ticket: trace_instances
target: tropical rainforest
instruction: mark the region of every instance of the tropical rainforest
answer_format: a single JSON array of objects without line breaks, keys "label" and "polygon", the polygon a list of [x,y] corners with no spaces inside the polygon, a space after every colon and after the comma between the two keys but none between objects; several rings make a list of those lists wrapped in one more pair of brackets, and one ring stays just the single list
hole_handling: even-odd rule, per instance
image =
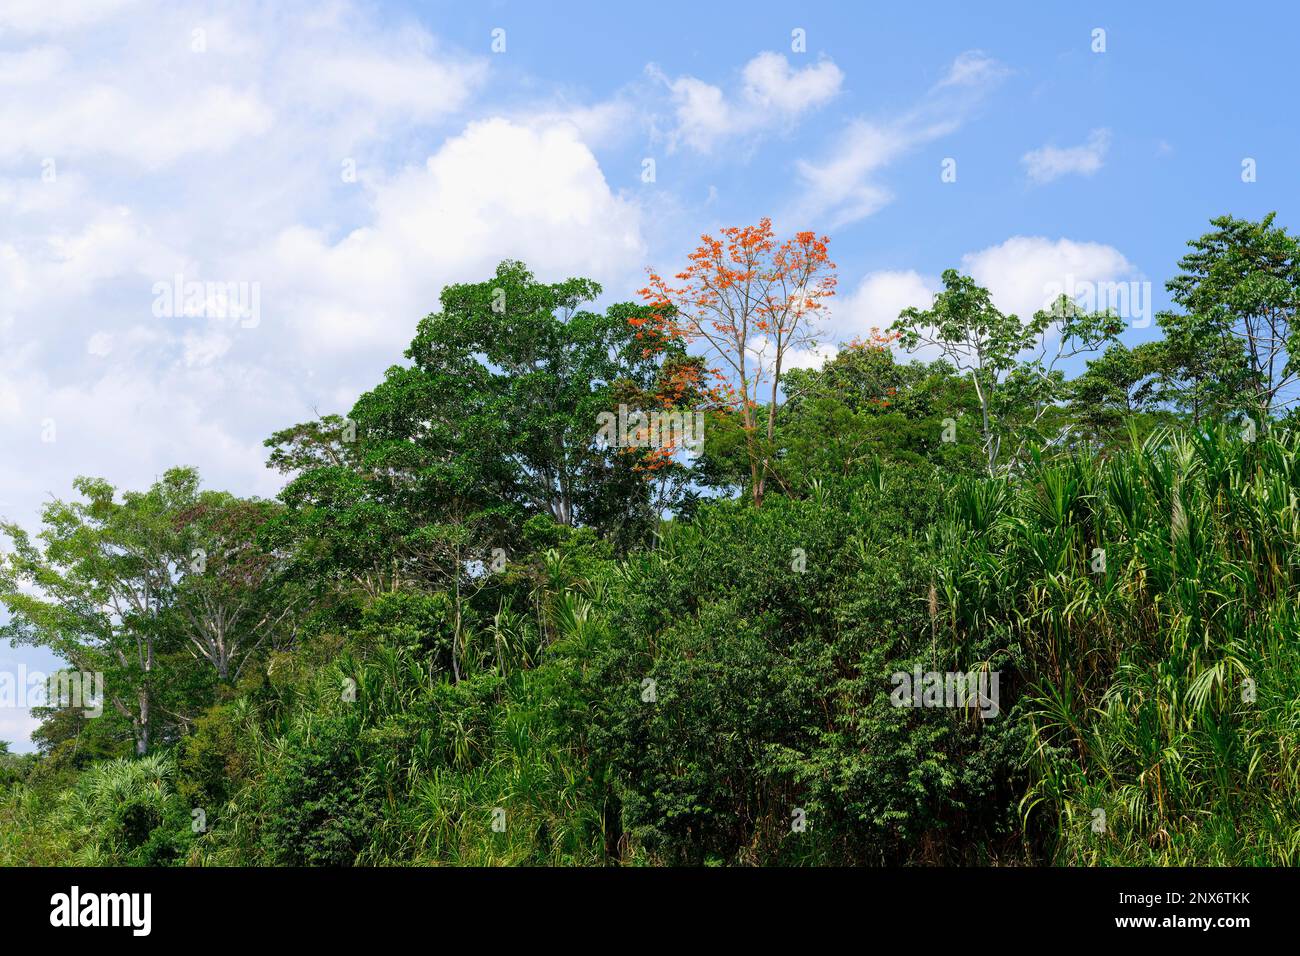
[{"label": "tropical rainforest", "polygon": [[[0,864],[18,865],[266,866],[439,865],[1294,865],[1300,862],[1300,440],[1294,403],[1300,371],[1300,240],[1275,221],[1221,216],[1187,246],[1166,285],[1171,305],[1137,343],[1122,308],[1061,298],[1033,316],[1004,315],[972,277],[950,270],[933,302],[816,363],[803,362],[836,291],[829,239],[805,232],[781,240],[768,221],[708,234],[680,268],[615,301],[589,279],[543,282],[519,261],[445,290],[400,359],[354,405],[266,436],[267,464],[285,479],[274,501],[216,491],[181,464],[142,489],[70,474],[71,493],[47,503],[38,529],[0,523],[0,593],[7,640],[51,649],[73,674],[100,675],[101,700],[49,696],[31,754],[0,753]],[[899,694],[901,678],[982,674],[978,706],[938,693]]]}]

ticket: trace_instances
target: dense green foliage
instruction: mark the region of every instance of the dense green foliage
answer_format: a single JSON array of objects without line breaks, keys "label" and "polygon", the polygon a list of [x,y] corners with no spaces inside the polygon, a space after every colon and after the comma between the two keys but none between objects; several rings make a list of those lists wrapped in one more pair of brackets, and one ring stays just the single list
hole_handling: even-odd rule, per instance
[{"label": "dense green foliage", "polygon": [[[1061,462],[1036,461],[1020,481],[962,482],[948,521],[939,528],[941,582],[951,639],[960,643],[988,635],[1022,656],[1024,712],[1034,735],[1035,782],[1024,803],[1028,809],[1046,805],[1063,817],[1056,850],[1072,861],[1296,863],[1300,852],[1300,801],[1295,747],[1300,738],[1300,441],[1289,435],[1249,441],[1222,430],[1176,437],[1160,432],[1102,462],[1076,456]],[[1100,836],[1084,825],[1100,809],[1108,824]]]},{"label": "dense green foliage", "polygon": [[[81,478],[77,500],[49,504],[39,536],[6,524],[0,596],[13,617],[5,636],[54,648],[72,667],[106,674],[102,716],[66,700],[41,709],[37,756],[0,755],[0,863],[165,865],[1060,864],[1294,864],[1300,861],[1300,439],[1287,432],[1295,368],[1290,328],[1300,296],[1294,239],[1269,220],[1216,219],[1169,285],[1182,312],[1160,316],[1164,339],[1125,347],[1116,316],[1057,309],[1024,322],[998,312],[971,279],[950,272],[934,307],[899,319],[905,346],[938,335],[945,359],[902,363],[881,343],[847,345],[821,369],[785,372],[761,507],[748,492],[755,461],[738,414],[689,390],[699,363],[676,346],[647,350],[635,332],[645,307],[584,308],[601,290],[585,279],[545,286],[514,262],[483,283],[449,287],[398,365],[348,413],[290,427],[269,438],[270,464],[288,477],[278,502],[248,501],[202,489],[192,469],[175,469],[143,493]],[[623,404],[661,409],[708,405],[702,452],[671,457],[594,443],[597,415]],[[996,674],[994,708],[898,705],[900,674]],[[1023,349],[1051,336],[1061,322],[1091,360],[1074,379]],[[1286,343],[1268,362],[1260,341]]]}]

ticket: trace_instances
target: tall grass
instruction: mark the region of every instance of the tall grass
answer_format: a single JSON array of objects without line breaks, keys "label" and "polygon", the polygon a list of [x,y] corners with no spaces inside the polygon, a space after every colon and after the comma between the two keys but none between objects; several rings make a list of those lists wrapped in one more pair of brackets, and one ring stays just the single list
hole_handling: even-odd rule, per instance
[{"label": "tall grass", "polygon": [[80,774],[74,785],[59,793],[17,784],[0,797],[0,865],[163,865],[180,861],[193,835],[190,811],[174,789],[175,765],[170,755],[161,753],[142,757],[98,762]]},{"label": "tall grass", "polygon": [[1224,864],[1295,864],[1300,858],[1300,449],[1294,436],[1267,435],[1251,443],[1226,428],[1203,434],[1156,433],[1105,461],[1082,454],[1036,461],[1018,478],[963,482],[935,539],[942,556],[936,573],[949,639],[958,644],[994,636],[1017,655],[1016,712],[1032,726],[1035,781],[1022,806],[1025,815],[1046,814],[1055,858],[1061,863]]}]

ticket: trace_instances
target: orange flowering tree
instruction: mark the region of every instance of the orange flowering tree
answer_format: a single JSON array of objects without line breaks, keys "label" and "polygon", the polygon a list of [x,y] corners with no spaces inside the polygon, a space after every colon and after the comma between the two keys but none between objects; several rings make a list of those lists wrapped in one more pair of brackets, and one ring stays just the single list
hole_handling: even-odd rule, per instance
[{"label": "orange flowering tree", "polygon": [[671,342],[700,343],[718,364],[709,370],[712,375],[711,399],[737,413],[745,431],[754,505],[761,507],[766,481],[774,473],[771,459],[780,394],[780,377],[792,350],[814,346],[817,317],[836,287],[835,266],[828,256],[828,238],[806,230],[779,242],[767,217],[754,226],[722,228],[718,236],[702,235],[700,245],[689,255],[689,264],[670,281],[651,269],[648,285],[639,292],[651,308],[650,316],[638,318],[638,333],[652,350]]}]

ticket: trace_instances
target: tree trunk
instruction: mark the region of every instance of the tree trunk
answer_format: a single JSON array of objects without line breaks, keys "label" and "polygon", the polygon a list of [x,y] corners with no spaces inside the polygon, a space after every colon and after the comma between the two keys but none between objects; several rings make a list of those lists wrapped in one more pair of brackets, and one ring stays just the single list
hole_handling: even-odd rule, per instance
[{"label": "tree trunk", "polygon": [[148,687],[142,687],[139,692],[138,700],[139,704],[139,718],[136,728],[136,752],[139,757],[147,754],[149,743],[149,713],[150,705]]}]

